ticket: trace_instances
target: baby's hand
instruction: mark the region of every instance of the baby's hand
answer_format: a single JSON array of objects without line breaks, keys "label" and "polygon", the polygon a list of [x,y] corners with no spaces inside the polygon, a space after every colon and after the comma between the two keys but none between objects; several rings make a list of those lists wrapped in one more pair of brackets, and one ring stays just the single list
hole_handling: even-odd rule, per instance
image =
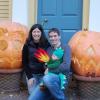
[{"label": "baby's hand", "polygon": [[58,60],[59,58],[57,56],[53,54],[52,57],[53,60]]},{"label": "baby's hand", "polygon": [[63,57],[64,51],[62,48],[58,48],[53,52],[53,56],[54,55],[59,59],[61,59]]}]

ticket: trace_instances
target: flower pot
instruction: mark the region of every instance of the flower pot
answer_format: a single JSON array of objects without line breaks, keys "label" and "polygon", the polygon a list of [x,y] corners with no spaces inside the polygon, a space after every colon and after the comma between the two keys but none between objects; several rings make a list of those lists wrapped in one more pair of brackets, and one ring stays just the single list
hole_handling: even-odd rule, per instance
[{"label": "flower pot", "polygon": [[21,73],[22,69],[16,69],[10,70],[12,69],[8,70],[10,69],[0,69],[0,91],[1,93],[8,92],[15,92],[20,90],[20,85]]},{"label": "flower pot", "polygon": [[83,100],[95,100],[96,97],[96,100],[99,100],[100,98],[100,77],[89,77],[81,76],[74,74],[75,80],[76,78],[77,86],[77,93],[80,98],[86,98]]}]

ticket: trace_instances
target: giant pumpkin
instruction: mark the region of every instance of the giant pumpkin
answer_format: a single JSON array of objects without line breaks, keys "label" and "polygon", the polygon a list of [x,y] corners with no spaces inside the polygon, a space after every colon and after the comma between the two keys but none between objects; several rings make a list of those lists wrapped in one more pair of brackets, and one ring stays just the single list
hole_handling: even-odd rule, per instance
[{"label": "giant pumpkin", "polygon": [[75,74],[84,76],[99,77],[100,77],[100,32],[83,31],[82,31],[78,32],[77,32],[72,38],[69,42],[70,48],[71,46],[72,54],[72,67]]},{"label": "giant pumpkin", "polygon": [[7,21],[4,21],[0,22],[0,69],[16,69],[21,68],[22,62],[22,49],[26,39],[28,32],[28,31],[27,27],[21,24],[14,22]]}]

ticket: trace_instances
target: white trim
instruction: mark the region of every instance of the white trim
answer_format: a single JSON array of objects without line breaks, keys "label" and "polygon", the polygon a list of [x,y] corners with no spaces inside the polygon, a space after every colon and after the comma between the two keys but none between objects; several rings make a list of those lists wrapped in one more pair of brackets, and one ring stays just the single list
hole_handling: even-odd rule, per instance
[{"label": "white trim", "polygon": [[90,0],[83,0],[83,13],[82,26],[82,30],[88,30],[89,24],[89,10],[90,4]]}]

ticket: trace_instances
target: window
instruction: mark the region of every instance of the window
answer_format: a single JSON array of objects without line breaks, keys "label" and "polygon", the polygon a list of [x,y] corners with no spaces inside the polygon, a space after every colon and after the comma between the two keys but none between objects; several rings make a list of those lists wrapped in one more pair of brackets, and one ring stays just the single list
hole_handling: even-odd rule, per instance
[{"label": "window", "polygon": [[11,20],[12,6],[11,8],[12,0],[0,0],[0,20]]}]

